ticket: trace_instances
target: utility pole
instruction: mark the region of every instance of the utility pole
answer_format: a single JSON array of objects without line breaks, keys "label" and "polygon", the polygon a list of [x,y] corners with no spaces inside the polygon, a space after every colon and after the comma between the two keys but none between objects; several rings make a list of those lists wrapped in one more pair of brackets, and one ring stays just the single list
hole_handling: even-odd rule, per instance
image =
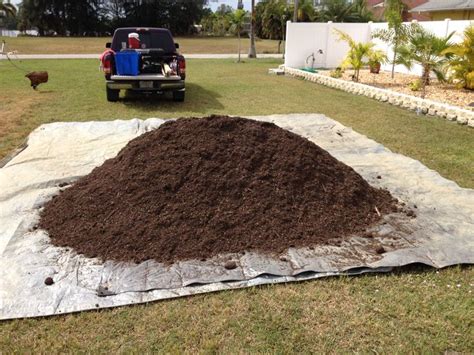
[{"label": "utility pole", "polygon": [[256,21],[255,4],[255,0],[252,0],[251,5],[251,18],[250,39],[250,46],[248,56],[248,58],[255,58],[257,57],[256,53],[255,40],[255,33]]},{"label": "utility pole", "polygon": [[298,22],[298,0],[294,0],[294,10],[293,21],[294,23]]}]

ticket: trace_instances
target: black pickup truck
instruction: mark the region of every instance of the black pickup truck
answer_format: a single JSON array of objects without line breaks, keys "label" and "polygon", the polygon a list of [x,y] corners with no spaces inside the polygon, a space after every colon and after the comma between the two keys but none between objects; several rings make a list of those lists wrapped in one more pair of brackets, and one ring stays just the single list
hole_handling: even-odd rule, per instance
[{"label": "black pickup truck", "polygon": [[[175,43],[169,30],[160,28],[119,28],[114,33],[112,42],[106,44],[107,50],[101,55],[101,65],[105,74],[107,101],[118,101],[120,90],[131,90],[146,93],[157,93],[172,92],[174,101],[184,101],[185,95],[186,61],[184,57],[177,52],[179,45]],[[118,72],[115,61],[118,53],[133,51],[138,53],[138,69],[136,73],[124,75]],[[138,46],[130,49],[129,34],[135,37],[138,33]]]}]

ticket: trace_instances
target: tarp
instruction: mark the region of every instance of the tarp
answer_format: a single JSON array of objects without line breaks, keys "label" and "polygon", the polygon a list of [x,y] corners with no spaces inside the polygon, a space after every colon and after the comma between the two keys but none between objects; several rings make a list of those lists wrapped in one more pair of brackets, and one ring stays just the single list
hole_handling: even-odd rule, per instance
[{"label": "tarp", "polygon": [[[328,151],[336,158],[352,167],[374,186],[387,189],[416,213],[416,219],[402,214],[389,215],[375,228],[374,238],[353,237],[338,246],[321,246],[313,248],[292,248],[277,257],[248,252],[234,255],[222,255],[206,261],[192,260],[167,266],[149,260],[138,265],[86,258],[67,248],[51,246],[46,231],[34,229],[42,205],[61,189],[63,184],[70,184],[116,154],[128,141],[149,130],[157,128],[164,121],[159,119],[76,123],[54,123],[41,126],[29,135],[27,147],[0,169],[0,319],[41,316],[146,302],[207,292],[252,286],[269,283],[298,281],[334,275],[389,271],[394,267],[415,263],[421,263],[439,268],[451,265],[474,263],[474,190],[460,188],[457,184],[444,178],[415,160],[392,152],[381,145],[322,115],[313,114],[297,115],[277,115],[252,118],[271,122],[309,139]],[[235,260],[239,267],[228,271],[224,266],[227,260]],[[374,249],[381,244],[387,252],[378,255]],[[47,277],[54,278],[54,284],[48,287],[44,282]]]}]

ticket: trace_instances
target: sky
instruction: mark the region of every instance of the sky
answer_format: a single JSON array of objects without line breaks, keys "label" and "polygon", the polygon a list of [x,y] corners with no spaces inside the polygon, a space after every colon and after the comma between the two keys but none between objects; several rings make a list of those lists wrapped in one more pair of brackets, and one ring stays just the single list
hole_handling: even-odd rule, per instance
[{"label": "sky", "polygon": [[[210,0],[210,5],[213,11],[221,4],[224,4],[229,5],[235,8],[237,7],[238,1],[239,0],[218,0],[216,1]],[[250,10],[250,6],[251,0],[243,0],[244,5],[245,9]],[[22,0],[11,0],[11,3],[18,5],[21,1]]]}]

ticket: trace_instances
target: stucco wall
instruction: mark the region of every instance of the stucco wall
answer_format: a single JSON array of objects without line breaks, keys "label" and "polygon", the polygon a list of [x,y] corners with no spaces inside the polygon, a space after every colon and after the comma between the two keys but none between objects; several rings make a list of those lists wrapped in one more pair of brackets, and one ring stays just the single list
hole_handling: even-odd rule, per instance
[{"label": "stucco wall", "polygon": [[463,11],[444,11],[434,12],[430,14],[431,19],[436,21],[437,20],[451,19],[452,20],[474,20],[474,10],[465,10]]}]

